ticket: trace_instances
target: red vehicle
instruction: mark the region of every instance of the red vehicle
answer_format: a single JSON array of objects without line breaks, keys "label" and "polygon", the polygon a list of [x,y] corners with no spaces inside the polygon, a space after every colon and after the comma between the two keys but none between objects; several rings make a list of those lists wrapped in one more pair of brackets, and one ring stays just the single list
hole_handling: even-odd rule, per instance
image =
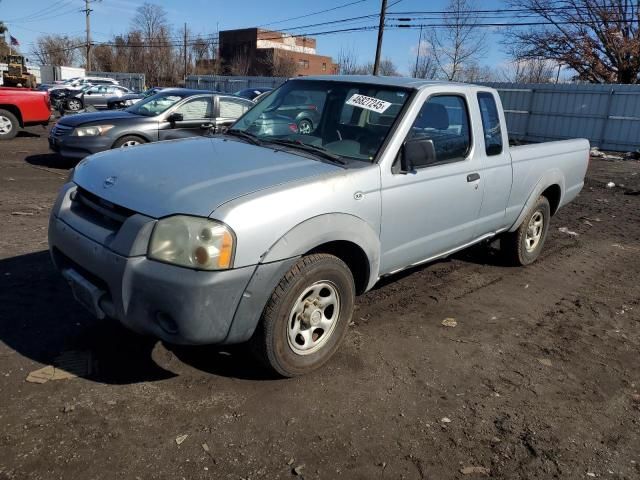
[{"label": "red vehicle", "polygon": [[0,141],[10,139],[16,136],[19,129],[27,126],[38,125],[47,125],[51,116],[51,110],[49,96],[48,92],[35,91],[23,88],[0,87]]}]

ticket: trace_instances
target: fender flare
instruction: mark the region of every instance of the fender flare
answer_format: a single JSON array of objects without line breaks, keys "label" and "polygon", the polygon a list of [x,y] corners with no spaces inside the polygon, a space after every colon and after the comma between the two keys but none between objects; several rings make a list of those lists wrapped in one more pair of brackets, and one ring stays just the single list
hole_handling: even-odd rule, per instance
[{"label": "fender flare", "polygon": [[369,264],[369,277],[366,290],[370,289],[376,282],[379,274],[381,245],[379,236],[369,223],[357,216],[341,213],[329,213],[310,218],[298,224],[292,228],[281,237],[262,254],[260,263],[268,263],[302,255],[323,244],[335,241],[348,241],[360,247],[367,257]]},{"label": "fender flare", "polygon": [[559,206],[562,205],[562,200],[565,190],[565,178],[562,172],[558,169],[554,169],[545,173],[534,187],[529,196],[516,220],[512,226],[508,231],[513,232],[518,229],[522,222],[541,194],[548,188],[553,185],[557,185],[560,187],[561,195]]}]

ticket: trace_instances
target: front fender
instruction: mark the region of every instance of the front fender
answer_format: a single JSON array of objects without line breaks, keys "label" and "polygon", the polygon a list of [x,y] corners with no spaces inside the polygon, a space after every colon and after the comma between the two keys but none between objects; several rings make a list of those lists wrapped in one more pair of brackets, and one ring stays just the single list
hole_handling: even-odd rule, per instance
[{"label": "front fender", "polygon": [[511,232],[517,230],[523,221],[527,214],[531,209],[541,194],[548,188],[553,185],[557,185],[560,187],[561,193],[560,205],[562,205],[562,198],[565,192],[565,178],[563,173],[558,169],[554,169],[545,173],[531,191],[521,211],[516,220],[509,230]]},{"label": "front fender", "polygon": [[369,262],[369,277],[367,285],[367,290],[371,288],[378,279],[380,262],[380,254],[381,248],[379,236],[373,228],[364,220],[356,216],[342,213],[331,213],[317,216],[304,221],[292,228],[263,253],[261,257],[261,263],[268,263],[302,255],[326,243],[337,241],[345,241],[353,243],[362,249],[366,255]]}]

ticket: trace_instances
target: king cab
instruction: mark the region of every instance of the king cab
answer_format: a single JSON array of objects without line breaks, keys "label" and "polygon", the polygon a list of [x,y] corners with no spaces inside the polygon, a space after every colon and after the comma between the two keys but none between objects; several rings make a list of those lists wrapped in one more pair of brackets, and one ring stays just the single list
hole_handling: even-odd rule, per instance
[{"label": "king cab", "polygon": [[[242,116],[226,133],[212,137],[170,141],[92,155],[79,164],[69,182],[61,190],[50,217],[49,240],[53,261],[71,286],[76,298],[98,318],[113,317],[134,330],[178,344],[225,344],[251,341],[259,357],[282,376],[295,376],[318,368],[334,354],[347,330],[356,296],[372,288],[381,277],[442,257],[498,235],[504,255],[515,264],[527,265],[538,259],[553,215],[580,193],[587,167],[589,144],[587,140],[569,140],[510,148],[500,98],[494,89],[474,85],[367,76],[324,76],[290,80]],[[313,98],[318,121],[303,134],[291,125],[282,111],[293,98]]]}]

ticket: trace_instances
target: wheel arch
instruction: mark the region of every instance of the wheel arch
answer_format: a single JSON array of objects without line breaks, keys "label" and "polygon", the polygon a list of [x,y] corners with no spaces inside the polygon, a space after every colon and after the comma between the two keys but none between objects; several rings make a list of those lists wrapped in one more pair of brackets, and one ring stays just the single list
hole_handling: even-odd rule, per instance
[{"label": "wheel arch", "polygon": [[111,148],[114,148],[115,144],[123,138],[132,136],[133,137],[137,137],[143,140],[147,143],[149,143],[153,141],[150,137],[140,132],[135,132],[137,133],[123,133],[118,135],[112,143]]},{"label": "wheel arch", "polygon": [[263,254],[261,263],[267,263],[293,257],[316,253],[331,253],[345,262],[352,272],[358,293],[363,293],[372,287],[377,280],[379,272],[380,256],[380,240],[374,229],[367,222],[360,218],[352,215],[339,213],[331,213],[317,216],[302,222],[291,229],[278,240]]},{"label": "wheel arch", "polygon": [[551,210],[551,214],[554,215],[561,204],[565,188],[565,181],[564,176],[561,171],[555,169],[546,173],[537,183],[529,195],[519,215],[514,223],[508,231],[511,232],[517,230],[529,211],[541,195],[544,195],[550,203]]}]

